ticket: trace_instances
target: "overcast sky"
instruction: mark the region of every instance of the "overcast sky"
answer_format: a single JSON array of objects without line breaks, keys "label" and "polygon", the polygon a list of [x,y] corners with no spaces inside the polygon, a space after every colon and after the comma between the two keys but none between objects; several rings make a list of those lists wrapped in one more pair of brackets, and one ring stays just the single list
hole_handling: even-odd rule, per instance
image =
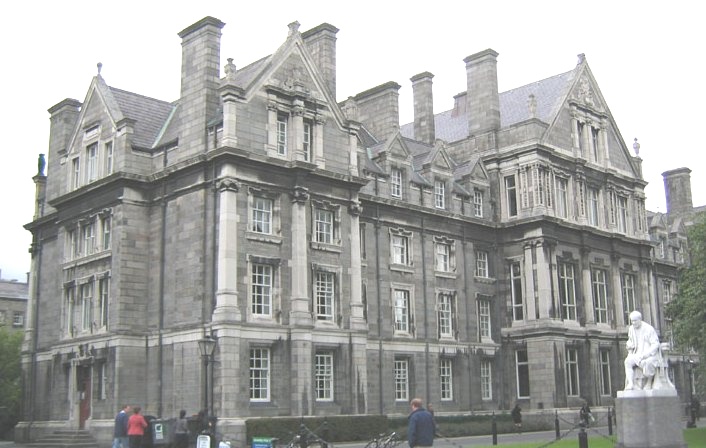
[{"label": "overcast sky", "polygon": [[[699,1],[604,1],[578,2],[556,1],[368,1],[211,1],[181,2],[152,0],[111,2],[74,0],[10,2],[0,8],[0,35],[3,61],[0,100],[0,136],[3,158],[0,168],[3,214],[0,224],[0,267],[3,279],[23,279],[30,266],[29,247],[32,235],[22,227],[33,218],[37,154],[48,152],[49,108],[68,97],[83,101],[99,61],[103,64],[101,73],[108,85],[170,102],[178,99],[180,87],[181,42],[177,33],[207,15],[225,22],[221,44],[221,68],[232,57],[238,69],[275,51],[286,39],[289,22],[299,21],[303,32],[326,21],[340,29],[337,38],[337,100],[341,100],[388,81],[400,83],[401,124],[413,120],[411,77],[426,70],[433,73],[435,113],[452,109],[454,95],[466,89],[464,57],[490,47],[498,52],[498,79],[501,92],[571,70],[576,65],[577,55],[583,52],[629,148],[637,136],[641,145],[648,210],[666,212],[661,172],[681,167],[690,167],[694,205],[706,205],[706,169],[704,165],[703,110],[706,100],[703,54],[706,33]],[[426,10],[421,5],[432,5],[436,10]]]}]

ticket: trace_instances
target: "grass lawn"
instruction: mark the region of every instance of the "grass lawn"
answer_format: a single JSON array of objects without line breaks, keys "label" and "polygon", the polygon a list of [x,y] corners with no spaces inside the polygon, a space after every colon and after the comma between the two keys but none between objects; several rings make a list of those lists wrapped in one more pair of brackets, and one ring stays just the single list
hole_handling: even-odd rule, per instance
[{"label": "grass lawn", "polygon": [[[706,448],[706,428],[693,428],[684,430],[684,438],[688,448]],[[615,434],[611,440],[601,437],[592,436],[588,438],[588,448],[614,448],[615,440]],[[575,448],[579,445],[576,435],[549,445],[546,448]],[[536,448],[544,445],[550,441],[545,442],[535,442],[515,444],[502,444],[496,445],[505,448]],[[483,447],[492,448],[494,445],[488,445]]]}]

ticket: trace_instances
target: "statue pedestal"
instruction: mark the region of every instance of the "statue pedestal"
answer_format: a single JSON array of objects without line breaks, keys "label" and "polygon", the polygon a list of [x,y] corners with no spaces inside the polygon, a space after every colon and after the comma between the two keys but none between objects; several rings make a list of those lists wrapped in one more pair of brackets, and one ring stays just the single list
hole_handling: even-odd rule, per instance
[{"label": "statue pedestal", "polygon": [[687,448],[683,438],[683,431],[680,408],[679,398],[675,389],[660,389],[658,390],[636,390],[618,391],[616,401],[617,437],[616,448]]}]

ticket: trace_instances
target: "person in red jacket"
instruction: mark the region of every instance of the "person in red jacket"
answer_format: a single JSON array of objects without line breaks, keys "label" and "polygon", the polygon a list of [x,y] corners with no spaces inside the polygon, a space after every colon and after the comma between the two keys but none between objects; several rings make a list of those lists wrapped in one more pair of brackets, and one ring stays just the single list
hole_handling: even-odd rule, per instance
[{"label": "person in red jacket", "polygon": [[131,415],[128,421],[128,430],[127,430],[130,448],[141,448],[143,436],[148,423],[140,413],[142,408],[138,406],[133,406],[133,415]]}]

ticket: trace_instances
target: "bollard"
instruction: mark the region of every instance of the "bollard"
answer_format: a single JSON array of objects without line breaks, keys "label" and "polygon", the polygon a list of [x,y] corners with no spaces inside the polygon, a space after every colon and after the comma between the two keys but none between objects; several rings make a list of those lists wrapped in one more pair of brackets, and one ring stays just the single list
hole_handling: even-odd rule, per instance
[{"label": "bollard", "polygon": [[611,409],[609,406],[608,411],[608,435],[612,436],[613,434],[613,424],[612,426],[613,421],[612,420]]},{"label": "bollard", "polygon": [[561,438],[560,433],[560,428],[558,416],[558,411],[555,411],[555,439],[558,440]]},{"label": "bollard", "polygon": [[329,433],[329,429],[327,419],[325,418],[323,423],[321,433],[322,431],[322,440],[323,438],[321,445],[322,448],[328,448]]},{"label": "bollard", "polygon": [[300,424],[299,439],[299,447],[302,448],[307,448],[308,444],[308,434],[305,426],[303,422]]},{"label": "bollard", "polygon": [[495,413],[493,411],[492,418],[492,424],[491,428],[492,432],[492,445],[497,445],[497,426]]},{"label": "bollard", "polygon": [[578,435],[579,447],[580,448],[588,448],[588,441],[587,434],[585,431],[585,426],[582,424],[580,427],[580,431]]}]

